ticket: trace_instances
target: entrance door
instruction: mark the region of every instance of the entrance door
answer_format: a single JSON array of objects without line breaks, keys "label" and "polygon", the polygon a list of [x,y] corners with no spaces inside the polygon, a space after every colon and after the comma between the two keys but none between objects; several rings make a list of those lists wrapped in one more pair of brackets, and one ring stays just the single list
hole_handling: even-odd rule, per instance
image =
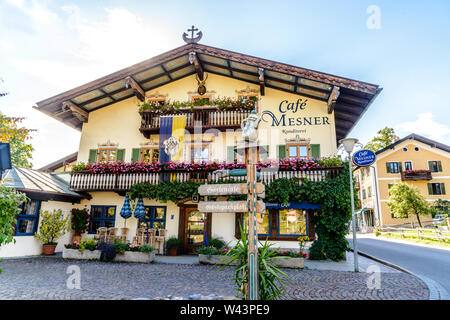
[{"label": "entrance door", "polygon": [[184,253],[195,254],[198,248],[204,245],[205,237],[205,231],[208,225],[208,215],[197,210],[197,208],[189,207],[185,208],[184,223],[184,234],[183,241]]}]

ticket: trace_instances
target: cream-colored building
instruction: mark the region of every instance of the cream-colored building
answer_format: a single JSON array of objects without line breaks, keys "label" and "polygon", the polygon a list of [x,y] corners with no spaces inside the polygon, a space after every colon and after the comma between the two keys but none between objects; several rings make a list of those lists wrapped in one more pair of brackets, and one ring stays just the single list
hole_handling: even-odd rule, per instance
[{"label": "cream-colored building", "polygon": [[[445,191],[450,185],[450,147],[446,145],[416,134],[411,134],[376,152],[376,163],[369,168],[360,168],[355,171],[355,177],[359,183],[359,197],[361,201],[361,209],[364,213],[361,217],[360,223],[372,226],[378,223],[382,225],[390,225],[417,224],[416,216],[411,216],[405,219],[393,217],[387,204],[389,200],[389,189],[393,184],[401,182],[417,187],[426,200],[432,203],[438,199],[450,200],[449,194]],[[432,223],[432,216],[423,216],[420,220],[426,224]],[[367,219],[368,212],[372,214],[373,220]],[[364,215],[365,221],[361,221]]]},{"label": "cream-colored building", "polygon": [[[261,161],[284,158],[316,159],[336,155],[338,140],[346,136],[381,90],[379,86],[203,45],[191,43],[37,103],[36,109],[80,131],[81,137],[77,157],[77,163],[116,162],[164,162],[162,156],[168,152],[162,143],[175,136],[178,151],[174,157],[177,162],[198,163],[202,161],[237,162],[244,161],[235,148],[241,143],[241,121],[250,115],[250,109],[228,108],[219,111],[213,102],[223,98],[230,98],[234,101],[256,98],[256,109],[261,119],[258,129]],[[213,171],[197,172],[179,170],[166,172],[103,174],[88,172],[78,172],[71,175],[69,183],[71,190],[86,197],[75,207],[86,207],[91,211],[90,233],[95,233],[100,226],[122,227],[126,222],[120,215],[126,193],[134,183],[158,184],[162,181],[197,181],[205,183],[216,179]],[[239,234],[238,223],[243,220],[243,213],[202,213],[197,210],[198,199],[189,197],[165,203],[152,199],[143,199],[147,214],[145,219],[128,218],[125,225],[129,228],[127,239],[133,242],[138,223],[147,222],[151,227],[167,229],[168,237],[174,236],[182,241],[185,252],[193,252],[205,242],[205,237],[219,237],[226,241],[235,241]],[[311,216],[317,208],[292,203],[287,207],[268,203],[266,213],[260,217],[258,228],[261,235],[282,247],[297,248],[297,237],[303,236],[315,237]],[[263,173],[262,180],[267,183],[281,177],[297,177],[300,183],[303,179],[320,180],[330,177],[329,169],[323,168],[316,171],[297,171],[281,170]],[[176,101],[193,102],[199,99],[209,100],[203,106],[197,105],[191,109],[182,109],[170,114],[155,109],[139,110],[138,105],[145,101],[151,104],[164,106]],[[182,134],[164,131],[166,118],[180,126],[174,116],[185,116],[181,124]]]}]

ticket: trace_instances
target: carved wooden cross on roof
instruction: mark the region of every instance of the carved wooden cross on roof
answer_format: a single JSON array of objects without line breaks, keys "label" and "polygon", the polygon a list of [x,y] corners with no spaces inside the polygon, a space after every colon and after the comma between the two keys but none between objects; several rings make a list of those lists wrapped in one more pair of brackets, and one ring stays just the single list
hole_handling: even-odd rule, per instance
[{"label": "carved wooden cross on roof", "polygon": [[190,43],[195,43],[199,42],[202,37],[202,32],[200,31],[198,32],[196,37],[194,37],[194,32],[198,31],[198,29],[193,25],[192,24],[192,28],[187,30],[189,32],[191,32],[191,38],[189,38],[187,33],[184,32],[182,36],[184,41],[189,44]]}]

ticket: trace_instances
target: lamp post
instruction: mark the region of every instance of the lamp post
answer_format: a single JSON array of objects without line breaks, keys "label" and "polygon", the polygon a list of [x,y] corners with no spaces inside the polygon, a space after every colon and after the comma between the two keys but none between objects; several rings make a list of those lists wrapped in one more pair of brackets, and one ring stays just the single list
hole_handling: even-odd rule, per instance
[{"label": "lamp post", "polygon": [[356,233],[356,224],[354,212],[354,206],[353,183],[352,171],[351,158],[351,154],[353,150],[356,143],[358,143],[358,140],[353,138],[347,138],[339,141],[343,146],[349,157],[349,172],[350,186],[351,204],[352,224],[353,240],[354,262],[354,271],[359,273],[358,260],[357,254],[358,254],[357,248]]}]

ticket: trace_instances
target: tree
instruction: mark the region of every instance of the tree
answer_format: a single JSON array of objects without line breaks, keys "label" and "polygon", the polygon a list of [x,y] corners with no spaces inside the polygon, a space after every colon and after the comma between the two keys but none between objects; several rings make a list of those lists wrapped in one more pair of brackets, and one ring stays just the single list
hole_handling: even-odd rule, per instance
[{"label": "tree", "polygon": [[31,168],[32,166],[30,161],[32,157],[33,148],[31,144],[27,142],[31,139],[30,133],[37,130],[32,129],[28,129],[19,125],[25,119],[20,117],[10,117],[4,116],[0,111],[0,142],[10,143],[11,153],[11,158],[12,164],[16,166],[23,167]]},{"label": "tree", "polygon": [[376,136],[370,141],[366,144],[364,148],[372,151],[375,152],[379,150],[388,146],[400,138],[395,134],[395,133],[393,128],[391,128],[385,127],[385,128],[378,131]]},{"label": "tree", "polygon": [[439,200],[435,201],[433,206],[432,207],[432,214],[433,218],[437,215],[448,215],[450,211],[450,200],[437,199]]},{"label": "tree", "polygon": [[[20,193],[13,189],[4,186],[0,180],[0,246],[15,241],[13,237],[15,229],[16,217],[20,211],[20,205],[27,200],[26,196],[24,194]],[[0,273],[2,271],[0,268]]]},{"label": "tree", "polygon": [[389,200],[387,204],[395,218],[407,218],[411,214],[416,215],[419,226],[422,228],[422,225],[420,219],[420,215],[426,215],[431,214],[431,209],[428,203],[420,193],[416,187],[412,186],[402,183],[396,183],[391,187],[389,191],[390,195]]}]

